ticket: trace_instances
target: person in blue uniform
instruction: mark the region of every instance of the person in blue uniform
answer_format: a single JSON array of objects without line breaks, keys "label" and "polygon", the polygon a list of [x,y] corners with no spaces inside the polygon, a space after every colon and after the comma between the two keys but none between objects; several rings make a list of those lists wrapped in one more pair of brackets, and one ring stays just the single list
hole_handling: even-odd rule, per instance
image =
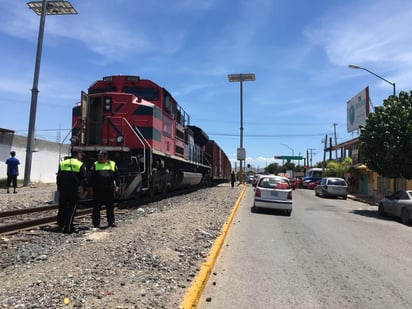
[{"label": "person in blue uniform", "polygon": [[67,158],[60,163],[57,175],[57,187],[59,194],[59,206],[57,218],[58,229],[70,234],[75,232],[74,225],[73,223],[79,201],[80,192],[79,192],[81,185],[85,191],[87,188],[87,171],[85,166],[82,161],[84,155],[80,152],[75,155],[77,156]]},{"label": "person in blue uniform", "polygon": [[19,160],[14,156],[16,155],[15,151],[11,151],[10,154],[10,158],[7,159],[5,163],[7,164],[7,178],[6,185],[7,193],[10,193],[9,189],[10,185],[12,185],[14,190],[13,193],[17,193],[17,177],[19,174],[19,170],[18,165],[20,164]]},{"label": "person in blue uniform", "polygon": [[100,214],[102,205],[106,205],[106,213],[108,225],[110,227],[115,227],[114,202],[114,195],[119,189],[119,172],[116,163],[113,161],[108,159],[108,155],[107,151],[100,151],[98,155],[98,160],[94,162],[90,169],[90,175],[89,184],[93,191],[93,202],[92,223],[95,228],[100,228],[100,223],[101,219]]}]

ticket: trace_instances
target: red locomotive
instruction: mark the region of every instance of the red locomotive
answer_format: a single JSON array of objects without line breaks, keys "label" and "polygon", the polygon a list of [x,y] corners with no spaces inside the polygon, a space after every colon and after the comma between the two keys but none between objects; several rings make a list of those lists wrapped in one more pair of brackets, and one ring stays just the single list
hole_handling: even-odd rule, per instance
[{"label": "red locomotive", "polygon": [[153,195],[157,192],[164,192],[184,186],[192,186],[214,182],[228,181],[230,178],[231,164],[227,156],[214,141],[210,140],[206,133],[202,129],[190,125],[190,117],[181,107],[167,90],[150,80],[141,79],[137,76],[107,76],[89,86],[88,93],[82,92],[80,103],[73,108],[72,123],[72,135],[71,140],[72,152],[83,151],[86,156],[86,165],[90,166],[97,158],[97,154],[101,149],[109,152],[109,158],[117,163],[121,176],[120,198],[129,198],[138,196],[141,192],[148,192]]}]

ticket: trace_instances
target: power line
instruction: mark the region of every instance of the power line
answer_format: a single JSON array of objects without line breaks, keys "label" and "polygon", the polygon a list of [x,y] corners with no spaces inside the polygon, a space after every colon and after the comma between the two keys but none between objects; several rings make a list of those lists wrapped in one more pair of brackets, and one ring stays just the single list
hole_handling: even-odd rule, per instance
[{"label": "power line", "polygon": [[[304,134],[303,134],[299,133],[300,134],[246,134],[243,136],[248,137],[260,137],[264,138],[283,137],[317,137],[321,136],[323,137],[325,133]],[[237,137],[238,135],[239,134],[231,133],[208,133],[209,136],[220,136]]]},{"label": "power line", "polygon": [[[265,125],[269,125],[296,126],[324,126],[330,124],[326,122],[325,123],[317,122],[304,122],[300,121],[296,122],[287,121],[281,122],[283,121],[276,121],[276,123],[272,122],[265,122],[259,121],[255,122],[251,121],[245,121],[244,124],[251,125],[255,125],[260,126]],[[212,119],[200,118],[196,118],[196,122],[205,121],[212,123],[216,122],[219,123],[237,123],[236,121],[232,121],[225,119]]]}]

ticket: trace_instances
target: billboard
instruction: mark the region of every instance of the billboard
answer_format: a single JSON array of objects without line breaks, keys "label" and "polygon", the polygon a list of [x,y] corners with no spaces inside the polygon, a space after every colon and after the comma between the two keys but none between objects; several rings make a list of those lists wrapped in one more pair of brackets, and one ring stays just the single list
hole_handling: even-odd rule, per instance
[{"label": "billboard", "polygon": [[369,98],[369,88],[368,86],[361,91],[347,102],[347,132],[351,132],[360,128],[358,127],[366,124],[366,117],[369,113],[369,107],[370,103]]}]

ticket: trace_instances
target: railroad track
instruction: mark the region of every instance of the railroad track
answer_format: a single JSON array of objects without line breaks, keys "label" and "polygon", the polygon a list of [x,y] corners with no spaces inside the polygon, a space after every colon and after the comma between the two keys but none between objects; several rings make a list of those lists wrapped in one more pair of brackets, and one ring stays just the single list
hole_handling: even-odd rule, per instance
[{"label": "railroad track", "polygon": [[[33,228],[51,224],[57,222],[57,211],[58,205],[56,204],[45,206],[15,210],[3,212],[0,212],[0,219],[5,219],[10,222],[0,223],[0,235],[7,235],[14,234],[18,232]],[[92,209],[78,209],[76,213],[76,218],[91,214]],[[27,215],[33,215],[37,216],[34,218],[31,216],[27,219]],[[49,214],[54,211],[54,214]]]},{"label": "railroad track", "polygon": [[0,212],[0,219],[5,218],[21,215],[25,215],[27,214],[54,210],[58,208],[58,204],[56,203],[44,206],[28,208],[19,209]]},{"label": "railroad track", "polygon": [[[51,224],[57,222],[57,215],[58,203],[36,207],[5,211],[0,213],[0,235],[8,235],[17,233],[26,230]],[[196,191],[194,188],[190,188],[166,193],[162,195],[156,195],[152,197],[148,196],[144,196],[138,200],[123,201],[115,204],[115,209],[122,210],[120,209],[137,208],[143,206],[141,205],[152,203],[163,199]],[[80,218],[91,214],[92,210],[90,207],[91,200],[87,200],[81,204],[77,210],[75,218]],[[104,206],[101,210],[105,210]]]}]

